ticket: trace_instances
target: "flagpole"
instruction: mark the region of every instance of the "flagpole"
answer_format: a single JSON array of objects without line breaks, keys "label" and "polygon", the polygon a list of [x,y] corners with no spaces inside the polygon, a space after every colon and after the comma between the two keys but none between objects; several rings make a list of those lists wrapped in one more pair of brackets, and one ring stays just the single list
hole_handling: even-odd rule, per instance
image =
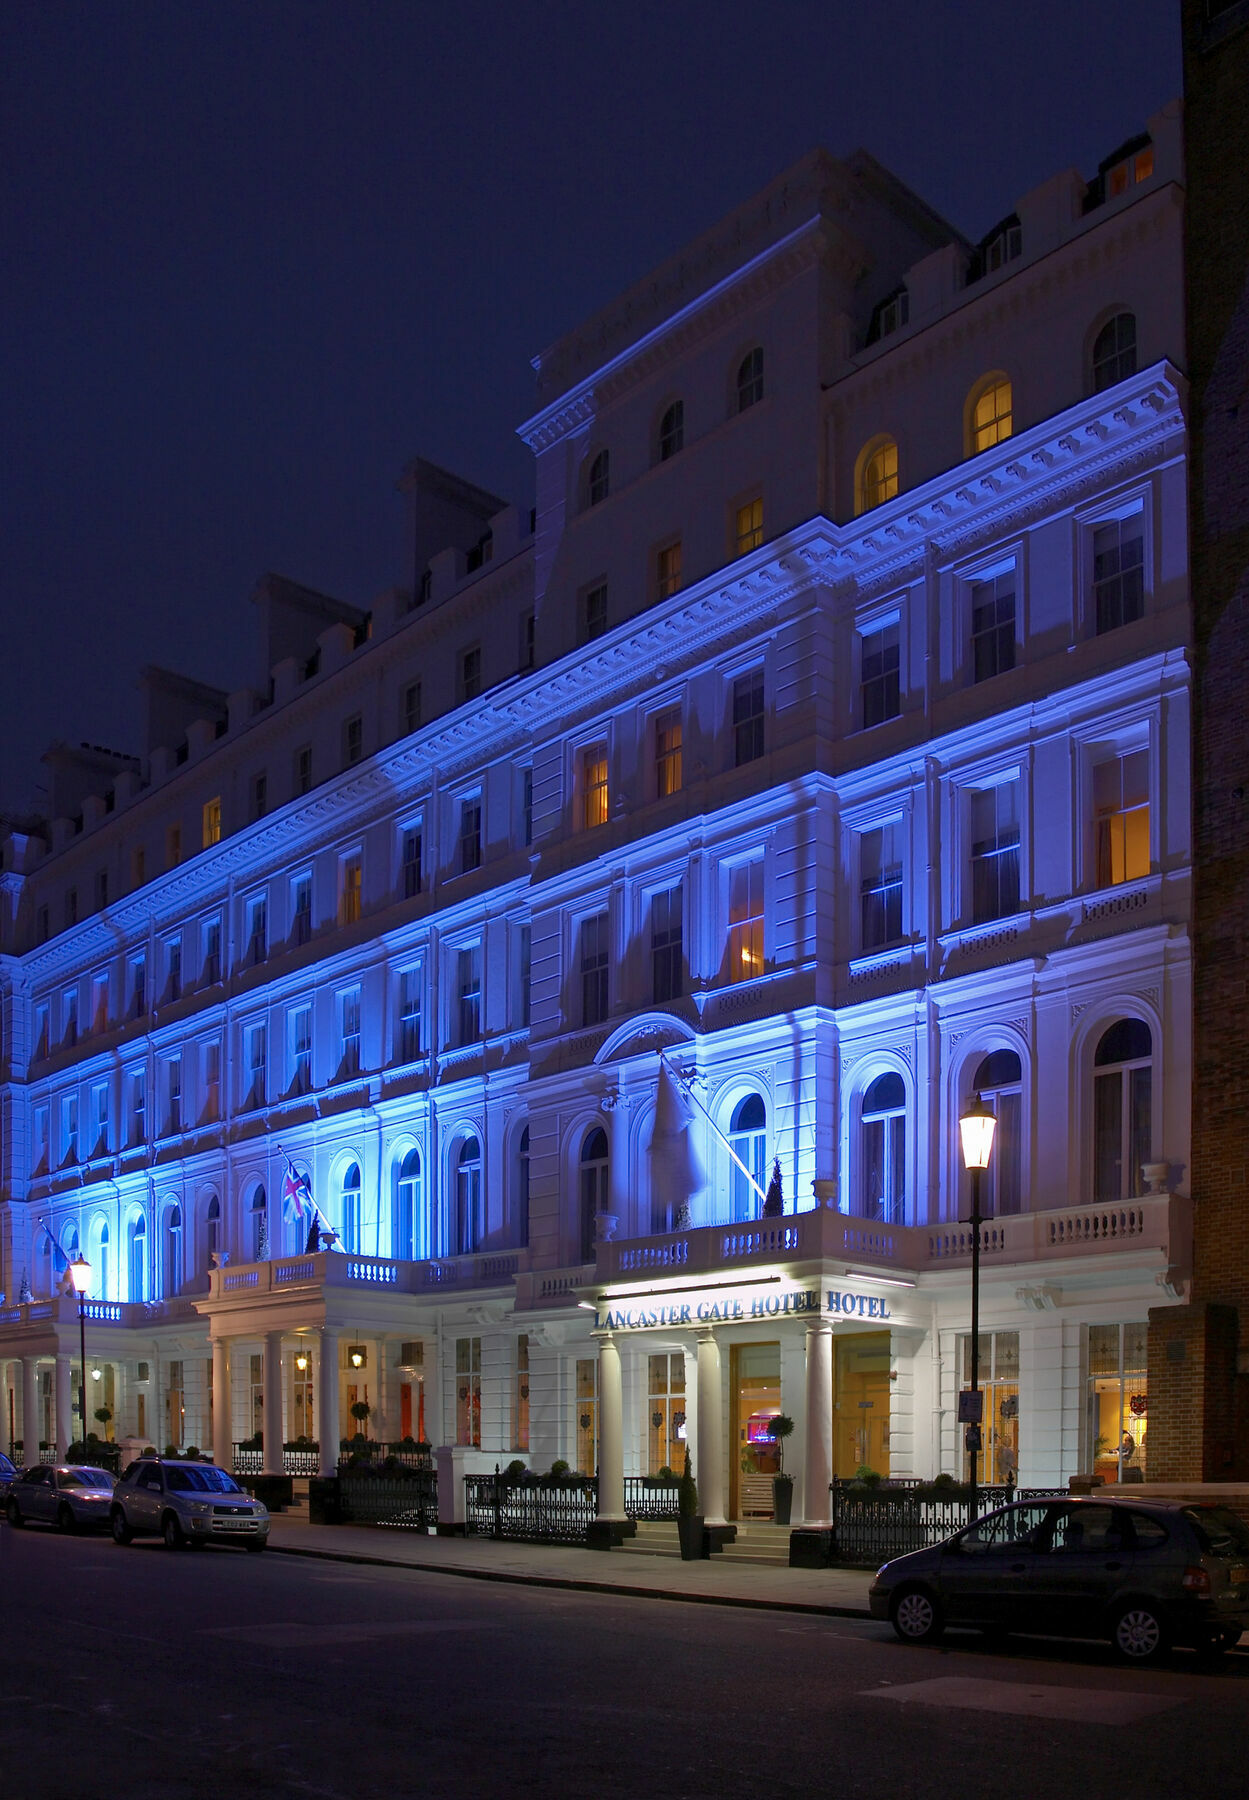
[{"label": "flagpole", "polygon": [[662,1048],[659,1052],[661,1064],[667,1067],[685,1095],[701,1112],[714,1133],[761,1200],[766,1201],[766,1192],[753,1175],[692,1089],[681,1072],[671,1065],[663,1064],[665,1052]]}]

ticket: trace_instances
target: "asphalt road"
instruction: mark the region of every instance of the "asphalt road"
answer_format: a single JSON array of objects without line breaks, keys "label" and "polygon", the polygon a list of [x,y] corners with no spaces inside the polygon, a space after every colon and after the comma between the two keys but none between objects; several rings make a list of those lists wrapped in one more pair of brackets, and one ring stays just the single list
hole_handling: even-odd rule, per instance
[{"label": "asphalt road", "polygon": [[1106,1649],[1031,1642],[999,1654],[967,1634],[931,1650],[899,1646],[886,1625],[509,1587],[403,1570],[355,1567],[221,1549],[171,1554],[155,1543],[131,1546],[0,1526],[0,1788],[25,1800],[263,1800],[527,1796],[709,1800],[758,1795],[968,1800],[1142,1800],[1249,1794],[1249,1649],[1208,1670],[1183,1654],[1159,1671],[1121,1669]]}]

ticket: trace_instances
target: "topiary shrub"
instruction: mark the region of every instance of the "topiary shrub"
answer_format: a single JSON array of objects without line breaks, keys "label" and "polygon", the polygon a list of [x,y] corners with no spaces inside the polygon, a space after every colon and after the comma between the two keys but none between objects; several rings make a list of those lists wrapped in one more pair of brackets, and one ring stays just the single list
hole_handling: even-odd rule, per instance
[{"label": "topiary shrub", "polygon": [[695,1517],[698,1511],[698,1493],[697,1486],[692,1470],[688,1447],[684,1455],[684,1465],[678,1488],[678,1511],[682,1517]]}]

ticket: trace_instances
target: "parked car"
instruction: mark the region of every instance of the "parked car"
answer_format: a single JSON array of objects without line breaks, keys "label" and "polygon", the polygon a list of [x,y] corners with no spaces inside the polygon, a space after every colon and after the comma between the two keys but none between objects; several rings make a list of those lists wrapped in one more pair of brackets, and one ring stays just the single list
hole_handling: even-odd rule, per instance
[{"label": "parked car", "polygon": [[902,1642],[935,1642],[947,1625],[964,1625],[1003,1635],[1013,1631],[1109,1640],[1121,1658],[1140,1664],[1162,1656],[1173,1643],[1217,1655],[1232,1647],[1249,1626],[1249,1528],[1227,1507],[1096,1497],[1018,1503],[998,1509],[939,1545],[890,1560],[879,1569],[869,1595],[872,1617],[889,1620]]},{"label": "parked car", "polygon": [[216,1541],[241,1543],[248,1551],[259,1552],[265,1549],[271,1524],[267,1508],[239,1487],[233,1477],[215,1465],[160,1458],[143,1458],[129,1465],[113,1491],[109,1522],[115,1542],[127,1545],[137,1533],[160,1534],[169,1550]]},{"label": "parked car", "polygon": [[9,1523],[17,1528],[35,1520],[56,1525],[65,1532],[94,1527],[105,1528],[108,1524],[114,1477],[105,1470],[91,1466],[67,1465],[37,1465],[22,1473],[9,1489],[4,1509]]},{"label": "parked car", "polygon": [[7,1456],[0,1452],[0,1496],[6,1496],[11,1486],[20,1477],[21,1470]]}]

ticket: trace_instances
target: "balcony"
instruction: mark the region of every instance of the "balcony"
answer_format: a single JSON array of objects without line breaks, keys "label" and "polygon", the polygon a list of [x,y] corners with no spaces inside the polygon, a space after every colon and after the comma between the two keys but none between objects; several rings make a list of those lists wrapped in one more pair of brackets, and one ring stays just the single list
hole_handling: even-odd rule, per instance
[{"label": "balcony", "polygon": [[[924,1226],[892,1226],[823,1208],[744,1224],[701,1227],[684,1232],[600,1244],[594,1278],[601,1285],[642,1278],[686,1277],[759,1265],[839,1262],[913,1277],[971,1265],[972,1238],[969,1226],[953,1222]],[[1126,1253],[1149,1256],[1186,1277],[1191,1261],[1192,1202],[1183,1196],[1153,1194],[1112,1206],[1069,1206],[987,1220],[982,1225],[981,1258],[986,1273],[995,1265],[1024,1265]]]},{"label": "balcony", "polygon": [[528,1262],[528,1251],[503,1249],[460,1256],[412,1261],[326,1251],[250,1264],[229,1264],[210,1273],[210,1295],[213,1300],[288,1297],[297,1290],[353,1289],[363,1292],[383,1292],[422,1295],[450,1289],[460,1291],[509,1285]]},{"label": "balcony", "polygon": [[[197,1315],[192,1298],[184,1294],[169,1299],[149,1302],[121,1302],[87,1299],[82,1304],[84,1319],[90,1327],[149,1331],[156,1325],[195,1322]],[[32,1327],[45,1330],[58,1325],[78,1329],[79,1304],[75,1296],[61,1296],[0,1307],[0,1334]]]}]

